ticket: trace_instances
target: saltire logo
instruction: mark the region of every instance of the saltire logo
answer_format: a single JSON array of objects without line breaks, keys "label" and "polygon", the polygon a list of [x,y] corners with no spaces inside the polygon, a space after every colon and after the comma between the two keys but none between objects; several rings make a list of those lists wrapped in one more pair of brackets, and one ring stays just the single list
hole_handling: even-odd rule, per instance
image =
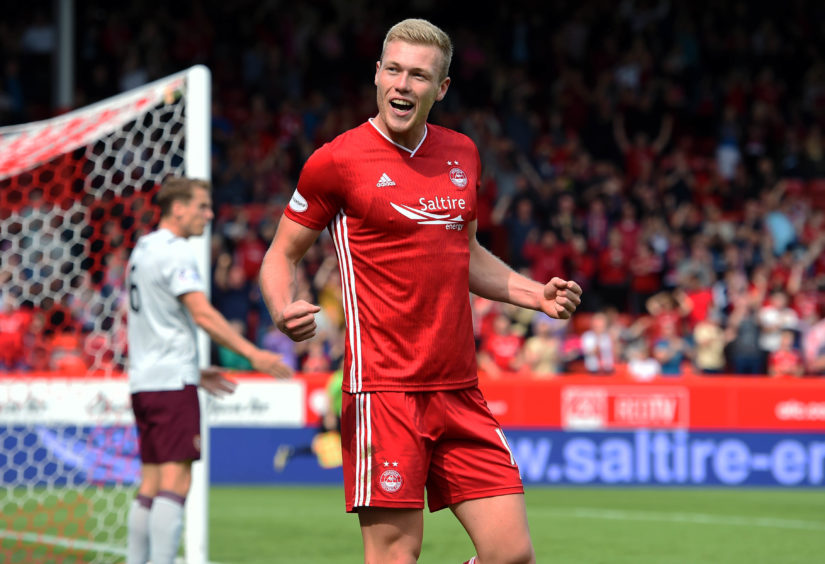
[{"label": "saltire logo", "polygon": [[450,214],[437,214],[424,211],[404,205],[398,205],[391,202],[392,207],[404,216],[417,222],[421,225],[442,225],[462,223],[465,222],[460,214],[450,218]]}]

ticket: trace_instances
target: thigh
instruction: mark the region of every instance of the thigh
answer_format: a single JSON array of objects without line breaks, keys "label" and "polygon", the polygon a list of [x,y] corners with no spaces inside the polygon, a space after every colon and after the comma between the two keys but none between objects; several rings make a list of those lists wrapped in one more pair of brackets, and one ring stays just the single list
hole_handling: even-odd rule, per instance
[{"label": "thigh", "polygon": [[361,508],[358,512],[364,547],[364,561],[368,563],[381,563],[386,562],[414,564],[420,555],[423,535],[423,509],[395,509],[373,508]]},{"label": "thigh", "polygon": [[196,387],[190,385],[181,390],[156,391],[152,392],[139,392],[132,395],[132,401],[138,432],[139,445],[142,463],[156,464],[196,460],[200,458],[200,416],[199,401]]},{"label": "thigh", "polygon": [[191,482],[191,461],[167,462],[159,465],[159,491],[165,491],[174,493],[184,498],[187,496]]},{"label": "thigh", "polygon": [[341,428],[344,482],[347,511],[359,511],[363,508],[370,507],[405,509],[422,509],[424,505],[424,490],[430,458],[431,444],[419,429],[415,401],[405,392],[371,392],[354,394],[344,393],[342,400]]},{"label": "thigh", "polygon": [[535,557],[529,531],[523,493],[467,500],[451,506],[452,510],[470,536],[476,549],[480,562],[535,562]]},{"label": "thigh", "polygon": [[444,432],[434,447],[427,486],[428,507],[432,512],[466,500],[512,494],[523,494],[523,487],[518,468],[504,434],[498,423],[490,412],[478,387],[450,392],[441,392],[449,406],[445,411],[447,415]]}]

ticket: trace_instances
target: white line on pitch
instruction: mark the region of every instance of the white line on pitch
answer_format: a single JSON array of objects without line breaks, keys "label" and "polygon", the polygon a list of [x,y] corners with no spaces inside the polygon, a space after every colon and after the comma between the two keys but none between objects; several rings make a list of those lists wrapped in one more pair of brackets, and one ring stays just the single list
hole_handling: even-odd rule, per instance
[{"label": "white line on pitch", "polygon": [[808,530],[825,532],[825,522],[810,521],[767,517],[750,517],[730,515],[717,515],[698,513],[667,512],[624,510],[579,507],[567,509],[533,509],[529,513],[570,518],[568,517],[587,519],[620,520],[645,521],[700,524],[707,525],[720,525]]}]

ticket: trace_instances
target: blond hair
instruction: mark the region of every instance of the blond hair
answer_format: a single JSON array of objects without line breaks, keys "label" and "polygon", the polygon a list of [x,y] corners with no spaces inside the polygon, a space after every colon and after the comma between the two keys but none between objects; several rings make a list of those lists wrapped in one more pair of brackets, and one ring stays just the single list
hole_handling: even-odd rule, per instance
[{"label": "blond hair", "polygon": [[168,217],[171,213],[173,202],[180,201],[186,203],[192,199],[194,188],[204,188],[207,192],[211,192],[211,185],[209,181],[201,179],[197,179],[175,176],[170,176],[164,180],[161,187],[156,196],[156,202],[160,209],[161,217]]},{"label": "blond hair", "polygon": [[424,45],[437,47],[442,52],[442,72],[440,77],[441,81],[448,76],[453,50],[451,39],[443,30],[426,20],[422,19],[410,18],[397,23],[389,29],[384,40],[381,55],[382,61],[388,44],[393,41],[398,40],[417,45]]}]

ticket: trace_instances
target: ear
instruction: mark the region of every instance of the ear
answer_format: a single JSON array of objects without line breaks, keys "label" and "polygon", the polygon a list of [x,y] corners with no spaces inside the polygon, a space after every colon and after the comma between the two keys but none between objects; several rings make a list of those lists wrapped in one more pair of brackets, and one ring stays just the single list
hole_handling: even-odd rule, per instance
[{"label": "ear", "polygon": [[450,77],[446,77],[440,84],[438,89],[438,93],[436,97],[436,101],[440,101],[444,98],[446,94],[451,80]]},{"label": "ear", "polygon": [[374,83],[377,87],[378,85],[378,77],[380,70],[381,66],[381,62],[380,60],[376,62],[376,67],[374,79]]},{"label": "ear", "polygon": [[175,218],[183,215],[183,211],[182,208],[185,204],[180,200],[174,200],[171,205],[171,217]]}]

